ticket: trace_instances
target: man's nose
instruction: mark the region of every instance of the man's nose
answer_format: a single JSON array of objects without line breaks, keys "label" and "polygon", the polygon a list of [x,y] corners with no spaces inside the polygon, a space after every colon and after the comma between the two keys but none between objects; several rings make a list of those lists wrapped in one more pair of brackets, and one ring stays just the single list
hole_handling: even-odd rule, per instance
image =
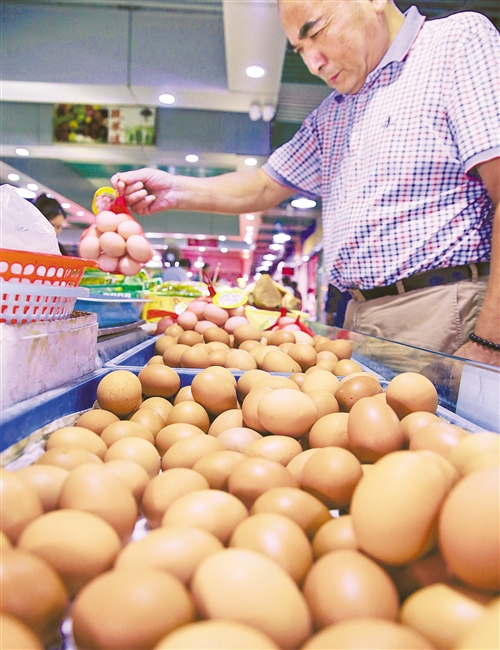
[{"label": "man's nose", "polygon": [[320,73],[323,67],[327,62],[326,58],[319,50],[310,48],[312,49],[305,51],[303,56],[305,64],[311,73],[318,76]]}]

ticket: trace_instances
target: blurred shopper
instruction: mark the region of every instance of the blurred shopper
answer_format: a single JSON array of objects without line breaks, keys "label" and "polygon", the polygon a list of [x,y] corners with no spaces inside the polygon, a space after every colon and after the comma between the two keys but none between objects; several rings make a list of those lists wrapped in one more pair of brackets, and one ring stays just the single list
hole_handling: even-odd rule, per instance
[{"label": "blurred shopper", "polygon": [[[36,200],[33,203],[36,208],[43,214],[53,227],[58,238],[66,222],[66,213],[60,204],[52,195],[44,193],[38,196]],[[68,253],[62,244],[58,241],[59,248],[62,255],[68,255]]]},{"label": "blurred shopper", "polygon": [[162,276],[163,281],[176,282],[184,282],[189,281],[188,271],[189,271],[191,267],[191,262],[187,259],[183,258],[168,266],[163,267]]}]

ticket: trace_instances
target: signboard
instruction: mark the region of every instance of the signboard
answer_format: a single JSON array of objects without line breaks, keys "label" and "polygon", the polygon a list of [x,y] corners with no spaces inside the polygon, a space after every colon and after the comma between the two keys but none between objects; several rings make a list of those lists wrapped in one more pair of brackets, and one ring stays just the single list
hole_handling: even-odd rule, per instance
[{"label": "signboard", "polygon": [[53,110],[53,142],[84,144],[107,144],[154,145],[156,134],[156,107],[149,106],[135,107],[103,106],[76,104],[55,104]]}]

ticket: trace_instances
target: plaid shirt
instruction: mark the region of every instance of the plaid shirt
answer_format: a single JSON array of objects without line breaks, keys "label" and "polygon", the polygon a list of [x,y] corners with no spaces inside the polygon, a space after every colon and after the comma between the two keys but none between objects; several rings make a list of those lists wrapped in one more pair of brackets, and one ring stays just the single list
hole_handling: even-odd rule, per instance
[{"label": "plaid shirt", "polygon": [[426,22],[415,7],[411,7],[399,32],[378,67],[369,74],[362,89],[356,95],[341,95],[334,91],[308,116],[295,136],[271,155],[262,169],[274,180],[306,196],[321,197],[323,204],[323,238],[325,267],[331,274],[331,282],[341,289],[382,287],[424,270],[489,260],[493,212],[491,200],[482,182],[473,169],[477,164],[500,156],[500,35],[491,23],[481,14],[465,12]]}]

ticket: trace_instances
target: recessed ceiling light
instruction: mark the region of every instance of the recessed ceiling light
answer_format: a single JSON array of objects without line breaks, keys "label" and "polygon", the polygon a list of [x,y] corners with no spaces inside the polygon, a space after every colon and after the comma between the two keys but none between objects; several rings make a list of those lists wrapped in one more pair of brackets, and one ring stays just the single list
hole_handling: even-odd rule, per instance
[{"label": "recessed ceiling light", "polygon": [[33,191],[37,191],[39,188],[37,184],[32,183],[28,183],[27,186],[28,189]]},{"label": "recessed ceiling light", "polygon": [[302,256],[302,261],[305,262],[309,261],[310,257],[309,259],[309,256],[305,255],[306,256]]},{"label": "recessed ceiling light", "polygon": [[250,157],[251,158],[247,158],[244,160],[244,164],[248,166],[256,166],[258,161],[254,158]]},{"label": "recessed ceiling light", "polygon": [[78,216],[85,216],[85,212],[80,210],[81,211],[77,211],[76,214]]},{"label": "recessed ceiling light", "polygon": [[218,240],[221,241],[226,241],[227,237],[226,236],[221,234],[221,235],[218,236]]},{"label": "recessed ceiling light", "polygon": [[276,243],[284,243],[290,240],[291,236],[285,233],[278,233],[274,235],[273,236],[273,242]]},{"label": "recessed ceiling light", "polygon": [[252,225],[247,225],[245,229],[247,230],[245,231],[254,231],[254,226]]},{"label": "recessed ceiling light", "polygon": [[20,176],[18,174],[10,173],[12,174],[8,174],[8,180],[12,181],[16,181],[20,180]]},{"label": "recessed ceiling light", "polygon": [[269,249],[275,251],[280,251],[284,248],[282,244],[277,243],[273,243],[269,245]]},{"label": "recessed ceiling light", "polygon": [[228,248],[224,247],[222,249],[221,247],[221,251],[222,253],[226,253],[228,252]]},{"label": "recessed ceiling light", "polygon": [[62,203],[61,206],[62,207],[65,209],[69,209],[71,208],[71,204],[66,202],[64,203]]},{"label": "recessed ceiling light", "polygon": [[162,93],[158,98],[159,102],[163,104],[169,105],[174,104],[176,100],[174,95],[173,95],[169,93]]},{"label": "recessed ceiling light", "polygon": [[185,159],[187,162],[191,162],[193,163],[198,161],[199,160],[199,156],[195,154],[190,154],[186,155]]},{"label": "recessed ceiling light", "polygon": [[261,78],[265,73],[265,69],[260,66],[259,66],[253,65],[255,66],[250,66],[246,68],[246,75],[252,78]]},{"label": "recessed ceiling light", "polygon": [[15,188],[18,194],[22,197],[26,199],[32,199],[36,197],[36,193],[25,188]]},{"label": "recessed ceiling light", "polygon": [[205,252],[206,248],[202,246],[203,247],[200,247],[198,248],[199,252]]},{"label": "recessed ceiling light", "polygon": [[315,207],[317,203],[313,200],[302,197],[291,201],[292,208],[293,207],[297,209],[310,209]]},{"label": "recessed ceiling light", "polygon": [[28,149],[21,147],[19,147],[15,149],[15,153],[20,156],[29,156],[29,150],[26,150]]},{"label": "recessed ceiling light", "polygon": [[263,256],[263,259],[267,261],[272,261],[276,259],[276,256],[272,254],[267,254]]},{"label": "recessed ceiling light", "polygon": [[255,219],[255,215],[253,214],[247,214],[246,217],[246,219],[251,221]]}]

